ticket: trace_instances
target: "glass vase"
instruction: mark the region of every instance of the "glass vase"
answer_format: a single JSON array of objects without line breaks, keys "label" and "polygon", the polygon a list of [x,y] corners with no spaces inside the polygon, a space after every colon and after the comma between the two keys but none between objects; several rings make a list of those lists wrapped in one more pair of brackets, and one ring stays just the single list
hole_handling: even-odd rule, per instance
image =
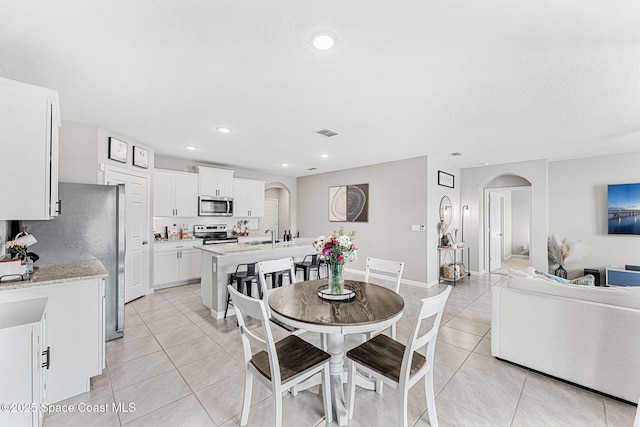
[{"label": "glass vase", "polygon": [[330,289],[333,294],[340,295],[344,293],[344,285],[343,270],[344,264],[338,263],[329,263],[329,272],[328,281]]},{"label": "glass vase", "polygon": [[567,273],[566,268],[565,270],[561,264],[555,271],[554,274],[555,276],[566,279],[567,277]]}]

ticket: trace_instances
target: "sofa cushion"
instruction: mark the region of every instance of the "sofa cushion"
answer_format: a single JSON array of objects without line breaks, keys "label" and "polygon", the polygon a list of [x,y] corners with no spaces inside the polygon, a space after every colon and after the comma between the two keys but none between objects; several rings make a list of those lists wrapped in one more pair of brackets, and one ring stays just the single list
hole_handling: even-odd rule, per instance
[{"label": "sofa cushion", "polygon": [[595,278],[593,275],[589,274],[572,280],[569,283],[574,284],[586,286],[595,286]]}]

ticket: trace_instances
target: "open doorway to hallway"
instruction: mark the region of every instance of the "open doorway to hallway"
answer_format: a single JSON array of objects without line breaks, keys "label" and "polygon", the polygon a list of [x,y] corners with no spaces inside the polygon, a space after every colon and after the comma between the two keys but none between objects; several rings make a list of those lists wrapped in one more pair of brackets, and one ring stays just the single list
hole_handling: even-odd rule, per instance
[{"label": "open doorway to hallway", "polygon": [[520,269],[528,267],[530,263],[531,219],[530,183],[523,177],[512,175],[498,177],[485,187],[485,248],[486,272],[506,274],[510,267]]},{"label": "open doorway to hallway", "polygon": [[291,193],[287,186],[278,182],[274,182],[266,184],[265,191],[265,217],[261,222],[261,231],[263,232],[267,229],[271,229],[275,230],[277,236],[281,238],[286,230],[291,230],[292,235],[294,232],[291,228]]}]

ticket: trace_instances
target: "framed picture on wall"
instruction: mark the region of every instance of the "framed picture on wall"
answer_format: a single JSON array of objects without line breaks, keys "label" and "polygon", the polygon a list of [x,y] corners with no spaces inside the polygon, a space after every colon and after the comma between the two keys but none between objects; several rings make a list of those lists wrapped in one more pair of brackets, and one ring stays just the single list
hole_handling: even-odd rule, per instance
[{"label": "framed picture on wall", "polygon": [[125,142],[109,136],[109,143],[108,158],[119,162],[126,163],[127,161],[128,144]]},{"label": "framed picture on wall", "polygon": [[149,155],[148,150],[138,147],[134,146],[133,151],[133,165],[139,167],[147,169],[149,166]]},{"label": "framed picture on wall", "polygon": [[368,222],[369,184],[358,184],[356,185],[349,185],[329,187],[329,221],[334,222]]},{"label": "framed picture on wall", "polygon": [[445,186],[445,187],[454,188],[454,175],[441,171],[438,171],[438,185]]}]

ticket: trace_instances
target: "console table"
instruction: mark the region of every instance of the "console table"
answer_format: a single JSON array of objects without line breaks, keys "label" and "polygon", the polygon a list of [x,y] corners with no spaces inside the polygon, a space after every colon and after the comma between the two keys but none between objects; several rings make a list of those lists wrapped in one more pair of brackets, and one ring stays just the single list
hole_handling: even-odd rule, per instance
[{"label": "console table", "polygon": [[[460,280],[470,275],[468,270],[470,263],[470,246],[466,245],[461,247],[441,246],[438,247],[439,282],[443,281],[447,281],[455,283]],[[454,269],[452,275],[445,275],[444,270],[449,265]],[[462,266],[464,271],[457,276],[455,272],[455,267],[460,264]],[[466,265],[464,261],[465,254],[466,250]]]}]

